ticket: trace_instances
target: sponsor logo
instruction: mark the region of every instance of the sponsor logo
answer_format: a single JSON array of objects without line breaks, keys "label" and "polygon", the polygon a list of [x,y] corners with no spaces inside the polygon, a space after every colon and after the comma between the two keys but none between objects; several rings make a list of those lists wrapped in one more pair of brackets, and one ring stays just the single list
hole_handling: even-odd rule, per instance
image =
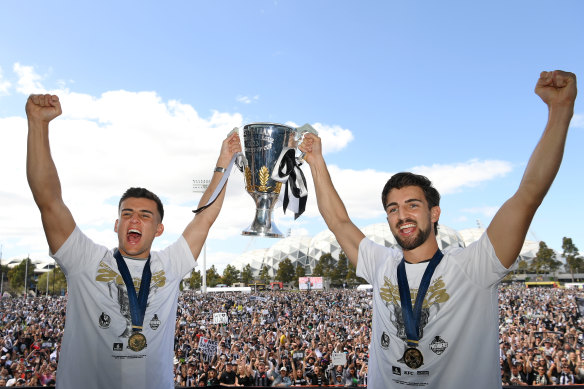
[{"label": "sponsor logo", "polygon": [[435,353],[440,356],[445,350],[448,347],[448,343],[441,338],[440,336],[436,336],[432,341],[430,344],[430,349]]},{"label": "sponsor logo", "polygon": [[106,329],[109,328],[111,321],[111,320],[110,316],[102,312],[98,320],[99,325],[102,329]]},{"label": "sponsor logo", "polygon": [[113,346],[113,351],[123,351],[123,343],[114,343]]},{"label": "sponsor logo", "polygon": [[151,329],[156,330],[157,330],[161,323],[156,314],[155,314],[153,318],[152,319],[149,324]]},{"label": "sponsor logo", "polygon": [[383,332],[381,336],[381,347],[385,349],[388,349],[390,344],[390,339],[389,335],[384,332]]},{"label": "sponsor logo", "polygon": [[429,371],[417,371],[417,375],[420,376],[429,376]]},{"label": "sponsor logo", "polygon": [[401,368],[396,366],[392,366],[392,373],[395,375],[401,376]]}]

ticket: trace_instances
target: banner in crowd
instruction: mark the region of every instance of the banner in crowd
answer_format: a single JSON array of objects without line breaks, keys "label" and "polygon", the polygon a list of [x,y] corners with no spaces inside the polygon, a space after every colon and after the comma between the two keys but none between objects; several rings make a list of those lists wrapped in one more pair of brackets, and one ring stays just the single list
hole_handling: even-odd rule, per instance
[{"label": "banner in crowd", "polygon": [[264,302],[268,301],[268,299],[264,297],[256,296],[250,296],[249,299],[251,301],[255,301],[255,300],[259,301]]},{"label": "banner in crowd", "polygon": [[299,289],[302,290],[314,290],[312,289],[318,290],[322,290],[323,288],[323,277],[299,277]]},{"label": "banner in crowd", "polygon": [[345,365],[347,361],[346,354],[344,353],[339,353],[333,352],[332,355],[332,360],[333,366],[337,366],[340,365],[344,366]]},{"label": "banner in crowd", "polygon": [[213,324],[227,324],[228,322],[228,318],[227,313],[223,312],[219,312],[221,313],[214,313],[213,316]]},{"label": "banner in crowd", "polygon": [[200,337],[199,343],[198,350],[204,354],[206,360],[211,360],[216,353],[217,353],[218,343],[217,341],[213,340],[204,337]]}]

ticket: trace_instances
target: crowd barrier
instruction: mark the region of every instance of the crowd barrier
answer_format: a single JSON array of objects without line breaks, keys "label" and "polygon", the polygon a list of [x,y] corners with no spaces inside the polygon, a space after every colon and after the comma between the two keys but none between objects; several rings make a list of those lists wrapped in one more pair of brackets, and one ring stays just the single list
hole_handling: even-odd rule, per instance
[{"label": "crowd barrier", "polygon": [[[576,387],[584,388],[584,384],[575,384],[573,385],[556,385],[540,386],[540,388],[547,389],[562,389]],[[55,389],[54,386],[37,386],[33,387],[21,387],[19,388],[34,389]],[[503,386],[502,389],[510,389],[525,388],[525,386]],[[334,388],[347,387],[341,385],[329,385],[321,387]],[[311,386],[294,386],[294,388],[316,388],[320,386]],[[247,388],[256,389],[265,389],[269,387],[263,387],[251,386]],[[192,387],[181,387],[177,386],[176,389],[181,388],[191,389],[195,389],[199,388],[198,386]],[[225,389],[225,386],[210,386],[206,388],[218,388]],[[348,388],[362,388],[365,386],[351,386]]]}]

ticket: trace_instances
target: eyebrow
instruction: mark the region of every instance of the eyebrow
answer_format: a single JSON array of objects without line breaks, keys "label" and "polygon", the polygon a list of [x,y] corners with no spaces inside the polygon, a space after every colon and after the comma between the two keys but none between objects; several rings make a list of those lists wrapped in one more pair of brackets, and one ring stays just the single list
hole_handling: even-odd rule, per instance
[{"label": "eyebrow", "polygon": [[[405,201],[406,205],[408,203],[414,202],[418,202],[423,203],[423,201],[419,199],[413,198],[414,199],[409,199]],[[387,204],[385,208],[386,209],[390,207],[391,206],[397,205],[397,202],[392,202],[388,204]]]},{"label": "eyebrow", "polygon": [[[153,215],[155,214],[151,211],[146,209],[143,209],[138,211],[142,213],[147,213]],[[125,208],[121,210],[121,214],[122,213],[126,211],[134,212],[136,210],[129,208]]]}]

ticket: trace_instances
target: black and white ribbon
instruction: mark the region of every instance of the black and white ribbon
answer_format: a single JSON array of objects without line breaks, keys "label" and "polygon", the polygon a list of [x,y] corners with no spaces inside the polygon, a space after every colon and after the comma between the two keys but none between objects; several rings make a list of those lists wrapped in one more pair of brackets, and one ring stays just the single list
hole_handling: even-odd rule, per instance
[{"label": "black and white ribbon", "polygon": [[293,211],[296,219],[305,211],[308,191],[307,190],[305,177],[296,158],[296,148],[284,148],[279,157],[271,176],[272,179],[279,182],[286,183],[283,201],[284,214],[288,208]]}]

